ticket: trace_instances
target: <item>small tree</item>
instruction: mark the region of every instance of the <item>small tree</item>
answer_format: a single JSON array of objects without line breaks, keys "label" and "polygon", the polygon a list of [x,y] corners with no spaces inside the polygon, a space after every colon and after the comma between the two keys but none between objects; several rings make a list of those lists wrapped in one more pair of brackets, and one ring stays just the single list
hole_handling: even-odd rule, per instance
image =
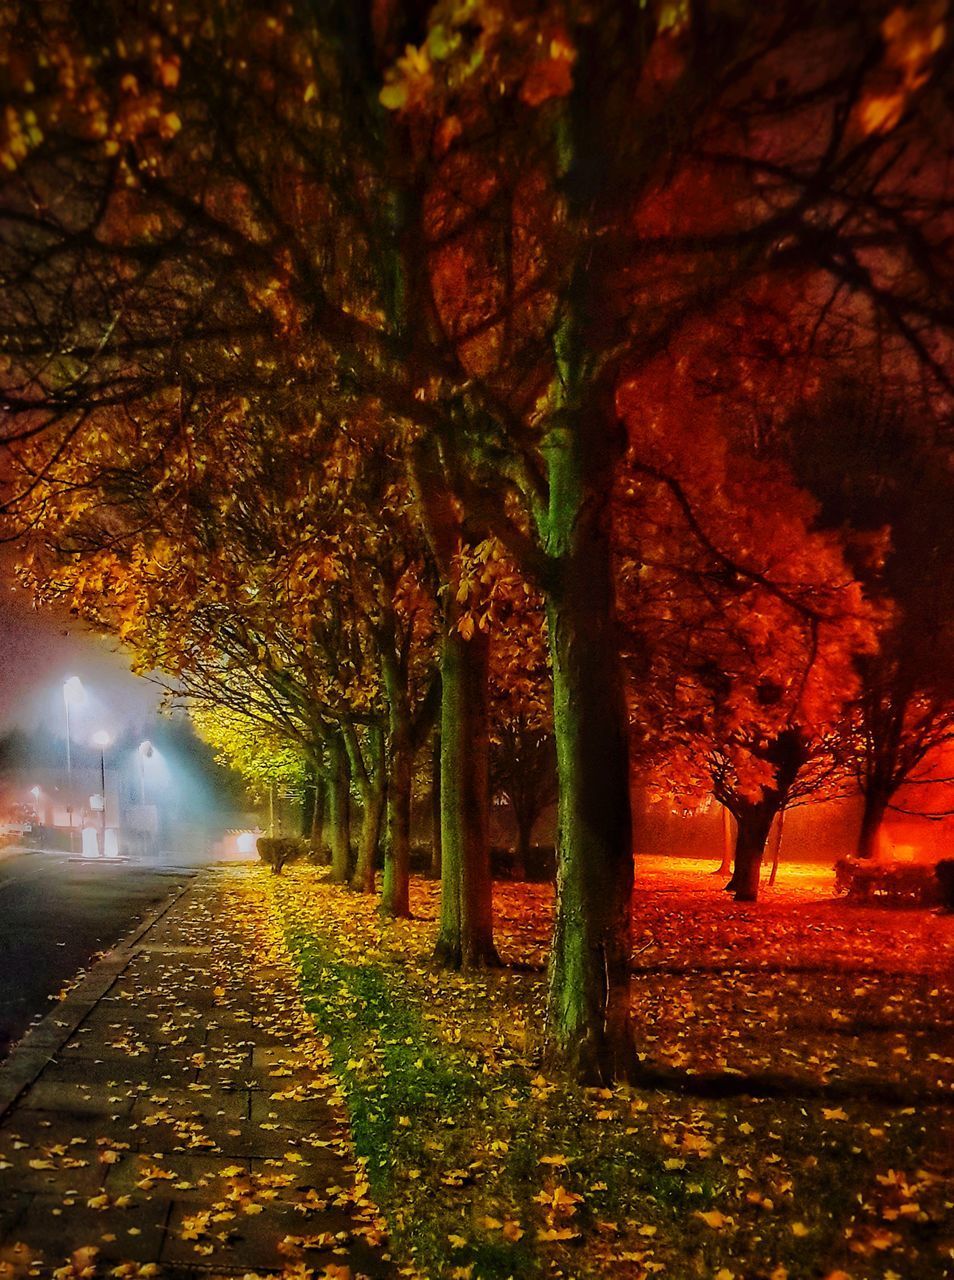
[{"label": "small tree", "polygon": [[756,899],[762,858],[772,822],[784,808],[803,765],[857,688],[854,660],[874,645],[869,611],[846,565],[838,536],[814,529],[815,504],[778,465],[768,464],[727,443],[732,437],[714,421],[711,401],[694,397],[682,362],[666,363],[658,373],[669,389],[664,402],[673,407],[663,434],[656,414],[650,429],[634,415],[630,475],[619,496],[617,524],[628,635],[627,660],[634,677],[631,700],[636,756],[654,777],[656,789],[690,807],[712,791],[737,822],[734,871],[729,886],[740,900]]},{"label": "small tree", "polygon": [[258,805],[266,803],[273,786],[293,796],[304,810],[309,782],[309,771],[301,749],[274,733],[269,733],[248,716],[222,706],[215,708],[196,704],[189,709],[191,719],[201,739],[211,747],[214,757],[219,763],[235,770],[243,779],[250,795]]},{"label": "small tree", "polygon": [[557,799],[556,754],[553,735],[528,723],[517,713],[494,728],[491,756],[491,777],[494,794],[506,799],[513,817],[516,835],[514,858],[514,874],[517,879],[525,878],[531,855],[533,832],[538,819]]}]

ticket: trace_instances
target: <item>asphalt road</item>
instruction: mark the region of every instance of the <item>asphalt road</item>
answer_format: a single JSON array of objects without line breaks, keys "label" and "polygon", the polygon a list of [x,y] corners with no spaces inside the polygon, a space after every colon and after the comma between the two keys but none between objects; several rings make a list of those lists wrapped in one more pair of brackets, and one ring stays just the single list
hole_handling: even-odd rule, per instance
[{"label": "asphalt road", "polygon": [[24,1033],[32,1021],[49,1011],[52,998],[98,953],[105,950],[131,931],[140,919],[190,877],[189,869],[142,866],[130,863],[108,864],[98,861],[83,863],[58,854],[36,853],[12,857],[0,862],[0,1060]]}]

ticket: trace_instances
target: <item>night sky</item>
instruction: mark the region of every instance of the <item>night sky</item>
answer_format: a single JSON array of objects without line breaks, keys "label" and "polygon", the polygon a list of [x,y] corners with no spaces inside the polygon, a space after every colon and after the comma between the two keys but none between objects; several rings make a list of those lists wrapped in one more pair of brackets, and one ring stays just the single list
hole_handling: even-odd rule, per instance
[{"label": "night sky", "polygon": [[76,620],[55,615],[52,611],[34,609],[25,593],[11,584],[9,551],[3,558],[0,581],[0,734],[17,725],[29,730],[46,723],[62,734],[63,710],[62,683],[71,674],[81,677],[90,699],[77,719],[76,732],[104,727],[115,733],[126,725],[142,724],[150,719],[160,699],[160,692],[154,684],[131,674],[127,658],[109,638],[98,637],[85,630]]}]

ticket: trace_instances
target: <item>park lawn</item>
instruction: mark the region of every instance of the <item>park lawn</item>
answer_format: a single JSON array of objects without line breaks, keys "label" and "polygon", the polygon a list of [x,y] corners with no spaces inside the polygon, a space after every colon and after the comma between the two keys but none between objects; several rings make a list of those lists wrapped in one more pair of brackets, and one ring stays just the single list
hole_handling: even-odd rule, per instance
[{"label": "park lawn", "polygon": [[950,976],[954,968],[954,919],[917,912],[856,909],[829,900],[830,878],[793,868],[757,907],[730,902],[702,864],[639,861],[634,996],[644,1078],[637,1087],[587,1091],[541,1069],[539,1054],[551,891],[538,885],[497,885],[498,943],[508,969],[457,976],[429,964],[438,887],[423,880],[413,885],[414,921],[382,922],[374,901],[329,884],[318,869],[294,866],[279,878],[261,874],[300,970],[307,1005],[330,1045],[359,1156],[366,1159],[372,1193],[388,1219],[396,1255],[426,1277],[711,1277],[738,1280],[832,1277],[937,1280],[954,1275],[954,1046]]}]

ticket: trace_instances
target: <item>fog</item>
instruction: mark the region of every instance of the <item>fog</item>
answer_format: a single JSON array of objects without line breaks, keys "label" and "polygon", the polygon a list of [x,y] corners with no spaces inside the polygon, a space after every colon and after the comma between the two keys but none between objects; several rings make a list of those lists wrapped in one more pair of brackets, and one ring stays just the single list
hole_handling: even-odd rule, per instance
[{"label": "fog", "polygon": [[[71,619],[50,611],[33,609],[23,592],[13,587],[8,573],[0,597],[0,790],[7,817],[19,806],[34,807],[39,824],[50,827],[52,843],[65,838],[71,798],[76,826],[94,821],[90,798],[102,792],[102,770],[105,762],[107,819],[110,824],[129,825],[142,803],[155,809],[158,839],[199,849],[213,843],[217,833],[248,822],[247,803],[235,774],[216,766],[207,748],[197,739],[184,712],[167,709],[160,715],[164,692],[156,682],[131,673],[128,656],[111,638],[98,636]],[[67,771],[67,711],[63,684],[74,677],[82,684],[81,696],[69,703],[70,775]],[[99,734],[109,739],[105,751],[93,741]]]}]

